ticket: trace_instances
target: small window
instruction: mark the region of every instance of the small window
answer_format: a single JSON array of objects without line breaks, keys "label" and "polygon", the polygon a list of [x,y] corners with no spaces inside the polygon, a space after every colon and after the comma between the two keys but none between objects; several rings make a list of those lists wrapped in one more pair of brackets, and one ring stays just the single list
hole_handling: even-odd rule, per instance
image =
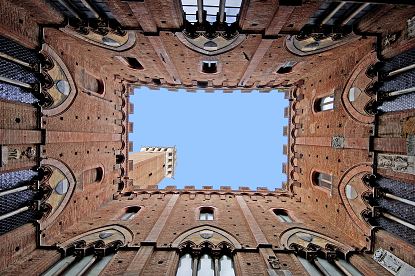
[{"label": "small window", "polygon": [[206,81],[197,81],[197,87],[200,88],[207,88],[208,86],[208,82]]},{"label": "small window", "polygon": [[97,167],[83,172],[81,178],[83,184],[90,184],[100,182],[102,181],[104,173],[103,174],[103,170],[101,167]]},{"label": "small window", "polygon": [[125,213],[122,215],[120,219],[123,221],[131,220],[138,212],[141,208],[137,206],[130,206],[125,209]]},{"label": "small window", "polygon": [[315,172],[313,176],[313,184],[320,187],[327,189],[331,191],[332,185],[332,176],[328,174],[319,172]]},{"label": "small window", "polygon": [[278,68],[277,73],[280,74],[286,74],[291,72],[293,67],[295,66],[297,62],[293,61],[288,61],[286,62]]},{"label": "small window", "polygon": [[276,216],[278,217],[281,222],[292,223],[293,221],[289,215],[286,210],[282,209],[274,209],[273,211]]},{"label": "small window", "polygon": [[82,79],[83,87],[85,88],[86,92],[91,92],[96,93],[101,95],[104,94],[105,89],[104,84],[104,82],[100,79],[98,79],[94,76],[85,71],[84,71],[82,75]]},{"label": "small window", "polygon": [[203,73],[212,74],[217,73],[217,61],[203,61],[202,66],[202,71]]},{"label": "small window", "polygon": [[315,102],[315,106],[314,107],[316,112],[318,112],[332,110],[334,109],[334,95],[330,95],[325,97],[317,99]]},{"label": "small window", "polygon": [[141,64],[136,58],[130,57],[124,57],[124,59],[128,64],[129,67],[136,70],[143,70],[144,68]]},{"label": "small window", "polygon": [[203,207],[205,208],[201,208],[200,211],[199,220],[213,220],[214,218],[214,212],[213,208]]}]

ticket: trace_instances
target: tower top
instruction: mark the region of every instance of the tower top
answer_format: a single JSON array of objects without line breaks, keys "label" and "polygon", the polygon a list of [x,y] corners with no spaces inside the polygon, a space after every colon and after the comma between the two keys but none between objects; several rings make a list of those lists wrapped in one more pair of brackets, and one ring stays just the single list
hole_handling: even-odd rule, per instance
[{"label": "tower top", "polygon": [[165,177],[172,178],[174,178],[174,174],[175,170],[177,156],[176,158],[176,148],[175,146],[171,147],[149,146],[143,146],[140,148],[140,152],[152,152],[156,153],[165,152],[165,165],[166,163],[165,170]]}]

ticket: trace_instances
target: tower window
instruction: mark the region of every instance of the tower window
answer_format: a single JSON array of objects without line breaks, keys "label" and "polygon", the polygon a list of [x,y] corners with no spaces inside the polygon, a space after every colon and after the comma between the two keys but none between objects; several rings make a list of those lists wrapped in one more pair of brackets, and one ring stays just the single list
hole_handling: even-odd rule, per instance
[{"label": "tower window", "polygon": [[141,64],[136,58],[130,57],[124,57],[124,59],[130,68],[137,70],[143,70],[144,68]]},{"label": "tower window", "polygon": [[131,220],[138,212],[141,208],[138,206],[130,206],[125,209],[125,213],[121,216],[120,220],[124,221]]},{"label": "tower window", "polygon": [[214,218],[214,212],[213,208],[208,207],[204,207],[200,209],[199,220],[213,220]]},{"label": "tower window", "polygon": [[316,100],[314,106],[315,112],[318,112],[332,110],[334,109],[334,95],[328,95],[330,96],[323,97]]},{"label": "tower window", "polygon": [[212,74],[217,73],[217,61],[203,61],[202,66],[202,71],[203,73]]},{"label": "tower window", "polygon": [[330,191],[331,191],[332,187],[332,175],[331,175],[324,173],[318,172],[314,172],[313,175],[313,184],[317,186],[321,187]]},{"label": "tower window", "polygon": [[278,217],[281,222],[292,223],[293,221],[286,210],[282,209],[274,209],[273,211],[276,216]]},{"label": "tower window", "polygon": [[297,62],[293,61],[288,61],[286,62],[278,68],[277,73],[280,74],[286,74],[291,72],[293,67],[295,66]]}]

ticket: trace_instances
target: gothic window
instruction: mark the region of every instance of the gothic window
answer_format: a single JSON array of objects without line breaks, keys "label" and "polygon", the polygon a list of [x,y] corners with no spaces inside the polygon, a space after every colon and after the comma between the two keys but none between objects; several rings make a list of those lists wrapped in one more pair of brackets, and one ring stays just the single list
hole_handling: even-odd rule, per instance
[{"label": "gothic window", "polygon": [[242,0],[224,0],[224,8],[221,7],[221,0],[204,0],[200,10],[198,8],[198,0],[182,0],[182,6],[185,13],[185,17],[187,21],[193,23],[206,21],[210,23],[213,23],[217,21],[221,22],[225,22],[229,24],[236,22],[240,11],[241,5]]},{"label": "gothic window", "polygon": [[129,230],[120,226],[107,226],[99,229],[92,230],[60,244],[62,251],[63,258],[51,266],[42,276],[75,275],[99,275],[109,263],[120,247],[124,246],[128,243],[132,241],[132,236]]},{"label": "gothic window", "polygon": [[314,172],[312,178],[313,176],[313,184],[320,187],[328,190],[331,191],[332,187],[332,175],[320,172]]},{"label": "gothic window", "polygon": [[141,208],[138,206],[130,206],[125,209],[125,213],[120,217],[120,220],[125,221],[133,219],[138,212]]},{"label": "gothic window", "polygon": [[363,275],[352,265],[348,261],[347,255],[346,253],[352,248],[318,233],[304,229],[294,228],[283,233],[281,237],[281,243],[288,248],[293,250],[297,258],[309,275],[321,275],[340,276],[344,275],[359,276]]},{"label": "gothic window", "polygon": [[212,74],[217,73],[217,66],[218,62],[216,61],[203,61],[202,66],[202,72],[208,74]]},{"label": "gothic window", "polygon": [[331,95],[327,96],[317,99],[314,104],[314,108],[315,112],[318,112],[332,110],[334,109],[334,95]]},{"label": "gothic window", "polygon": [[288,61],[286,62],[278,68],[277,73],[280,74],[286,74],[291,72],[293,67],[295,66],[297,62],[293,61]]},{"label": "gothic window", "polygon": [[200,208],[199,220],[213,220],[214,218],[214,212],[213,208],[207,207],[202,207],[204,208]]},{"label": "gothic window", "polygon": [[84,185],[87,184],[98,183],[102,181],[104,174],[103,170],[101,167],[97,167],[97,168],[90,169],[83,172],[81,178],[81,180]]},{"label": "gothic window", "polygon": [[233,262],[232,258],[229,253],[219,252],[215,252],[215,255],[207,247],[202,249],[202,253],[200,254],[188,252],[180,257],[178,268],[175,276],[187,276],[191,275],[202,276],[235,276],[235,271]]},{"label": "gothic window", "polygon": [[291,223],[293,222],[292,218],[291,218],[286,210],[282,209],[274,209],[273,211],[274,213],[278,218],[281,222]]}]

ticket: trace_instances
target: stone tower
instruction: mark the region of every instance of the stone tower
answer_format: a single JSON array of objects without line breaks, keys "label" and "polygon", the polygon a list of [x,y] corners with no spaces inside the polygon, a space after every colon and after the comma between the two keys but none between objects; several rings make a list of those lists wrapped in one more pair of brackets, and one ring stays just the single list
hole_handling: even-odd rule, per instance
[{"label": "stone tower", "polygon": [[[415,275],[415,171],[414,167],[415,123],[415,2],[407,0],[340,1],[334,0],[203,0],[110,0],[0,0],[0,11],[0,275],[201,275],[263,276],[268,275]],[[175,169],[175,148],[148,148],[132,154],[133,146],[128,135],[134,130],[128,116],[135,111],[129,96],[140,86],[201,93],[222,89],[228,94],[234,91],[272,93],[283,90],[290,104],[284,115],[290,120],[283,133],[288,136],[288,145],[283,149],[288,161],[282,165],[288,179],[283,188],[247,187],[209,186],[159,187],[155,184],[163,178],[173,176]]]},{"label": "stone tower", "polygon": [[134,188],[141,189],[156,185],[166,177],[173,178],[175,169],[176,157],[176,147],[141,147],[140,152],[134,152],[129,154],[129,178],[133,180],[133,184]]}]

